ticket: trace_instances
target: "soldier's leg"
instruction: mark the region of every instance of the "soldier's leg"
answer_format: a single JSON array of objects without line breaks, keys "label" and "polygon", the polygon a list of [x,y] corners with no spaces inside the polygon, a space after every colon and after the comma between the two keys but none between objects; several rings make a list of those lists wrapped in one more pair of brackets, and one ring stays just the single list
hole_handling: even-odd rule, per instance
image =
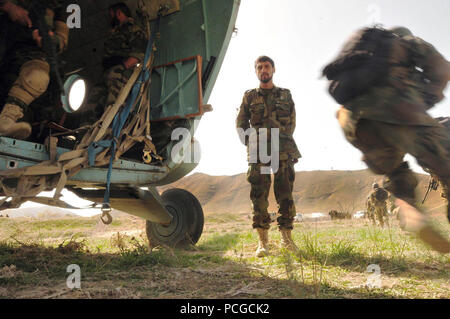
[{"label": "soldier's leg", "polygon": [[375,226],[376,224],[374,208],[372,201],[369,201],[367,204],[367,212],[369,221]]},{"label": "soldier's leg", "polygon": [[[408,231],[416,233],[421,239],[435,249],[444,253],[450,251],[450,244],[439,232],[435,230],[422,213],[415,207],[416,203],[415,188],[417,184],[417,180],[407,164],[402,161],[405,153],[412,153],[419,161],[419,156],[423,155],[428,158],[424,166],[436,168],[441,176],[449,173],[448,151],[450,148],[448,134],[442,126],[438,131],[443,145],[439,146],[435,137],[430,138],[431,129],[438,129],[429,127],[425,129],[426,133],[413,126],[403,126],[368,120],[355,120],[351,112],[342,108],[338,113],[338,119],[348,141],[363,152],[364,160],[372,171],[378,174],[385,174],[387,178],[384,183],[384,188],[394,194],[400,207],[398,214],[401,228]],[[433,151],[438,153],[432,155]]]},{"label": "soldier's leg", "polygon": [[274,177],[274,191],[278,206],[280,217],[277,219],[282,238],[282,246],[293,252],[298,252],[298,248],[292,238],[293,221],[296,214],[295,206],[292,195],[293,188],[295,177],[295,172],[293,163],[289,160],[280,160],[279,164],[279,168]]},{"label": "soldier's leg", "polygon": [[[442,183],[446,188],[450,186],[450,143],[450,137],[445,128],[437,126],[436,127],[414,126],[397,126],[383,123],[378,132],[383,139],[391,138],[402,151],[409,153],[415,157],[420,165],[429,169],[434,175],[438,176]],[[401,191],[393,192],[397,198],[404,199],[406,203],[399,200],[400,209],[399,213],[400,225],[404,230],[415,232],[424,241],[436,250],[442,253],[446,253],[450,252],[450,242],[436,230],[429,222],[426,216],[418,209],[419,205],[414,200],[408,201],[407,199],[412,197],[409,194],[401,192],[406,190],[402,189]],[[390,176],[392,185],[400,188],[401,184],[405,184],[411,174],[409,170],[404,169],[399,175],[402,181],[397,182]],[[450,222],[450,208],[447,204],[447,214]]]},{"label": "soldier's leg", "polygon": [[382,207],[376,207],[376,209],[375,210],[378,221],[381,227],[384,227],[384,219],[383,212],[381,208]]},{"label": "soldier's leg", "polygon": [[269,205],[268,201],[269,189],[270,191],[271,178],[269,174],[261,174],[259,164],[250,164],[247,175],[247,179],[251,186],[250,197],[252,204],[253,222],[252,227],[257,230],[259,238],[258,245],[256,252],[256,257],[263,257],[267,255],[269,251],[268,242],[269,241],[268,234],[268,230],[270,227],[271,218],[267,210]]},{"label": "soldier's leg", "polygon": [[277,203],[279,208],[278,212],[280,216],[277,219],[278,224],[280,229],[287,229],[292,230],[294,218],[296,214],[296,210],[292,194],[295,177],[295,172],[293,164],[287,160],[283,161],[280,161],[279,169],[274,175],[274,192]]},{"label": "soldier's leg", "polygon": [[[437,176],[446,192],[449,195],[448,191],[450,186],[450,136],[445,128],[438,126],[434,127],[420,126],[402,126],[399,130],[391,125],[386,124],[382,133],[384,138],[388,136],[392,136],[402,149],[406,152],[414,156],[422,167],[426,167],[433,175]],[[447,211],[450,222],[450,208],[447,204]]]},{"label": "soldier's leg", "polygon": [[[406,162],[403,161],[404,156],[407,152],[398,146],[397,139],[388,135],[385,137],[382,135],[384,127],[382,122],[367,120],[354,120],[349,111],[345,109],[341,109],[338,115],[339,122],[344,132],[346,139],[363,153],[363,160],[367,165],[375,174],[386,175],[384,183],[384,188],[395,195],[396,197],[401,198],[411,203],[415,203],[415,188],[417,185],[417,180]],[[391,134],[395,135],[395,128]]]},{"label": "soldier's leg", "polygon": [[250,164],[247,174],[247,180],[251,186],[250,194],[250,198],[252,202],[253,210],[252,208],[253,218],[253,228],[269,229],[271,220],[268,212],[268,208],[269,204],[268,199],[271,182],[271,176],[268,174],[260,174],[260,164]]},{"label": "soldier's leg", "polygon": [[108,93],[106,101],[106,107],[109,105],[114,103],[118,97],[122,88],[125,86],[128,80],[131,76],[133,71],[132,69],[126,70],[123,65],[118,65],[111,68],[106,72],[106,76],[105,81],[108,89]]},{"label": "soldier's leg", "polygon": [[372,210],[371,214],[371,218],[373,226],[376,226],[377,224],[376,219],[376,215],[374,210]]},{"label": "soldier's leg", "polygon": [[30,124],[23,122],[16,123],[19,119],[23,117],[23,113],[30,103],[31,103],[45,92],[48,86],[50,78],[49,73],[50,69],[49,65],[46,61],[39,59],[33,59],[26,62],[21,66],[18,78],[14,83],[8,94],[6,102],[0,115],[0,135],[5,136],[22,139],[27,138],[31,133],[31,128]]}]

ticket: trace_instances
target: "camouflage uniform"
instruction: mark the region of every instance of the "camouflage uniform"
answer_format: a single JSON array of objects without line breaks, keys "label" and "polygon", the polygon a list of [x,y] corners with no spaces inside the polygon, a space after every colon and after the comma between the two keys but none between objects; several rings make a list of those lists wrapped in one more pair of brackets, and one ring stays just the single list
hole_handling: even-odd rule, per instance
[{"label": "camouflage uniform", "polygon": [[[274,174],[274,192],[278,204],[280,216],[277,220],[280,229],[293,229],[293,221],[296,214],[292,193],[295,176],[294,163],[301,155],[292,136],[295,129],[295,106],[289,90],[276,87],[272,89],[254,89],[245,92],[236,122],[236,127],[246,130],[250,127],[257,129],[264,128],[268,129],[267,149],[270,154],[270,128],[279,128],[279,168]],[[246,178],[251,185],[250,197],[253,204],[253,228],[269,229],[271,220],[267,210],[269,205],[268,198],[271,182],[271,174],[261,174],[261,167],[270,164],[264,164],[258,159],[257,163],[250,163]],[[246,142],[248,153],[253,146]]]},{"label": "camouflage uniform", "polygon": [[[442,92],[450,78],[450,64],[436,50],[431,44],[411,35],[403,37],[401,41],[397,41],[392,50],[391,62],[397,65],[391,66],[389,75],[383,84],[369,89],[366,93],[355,98],[348,102],[338,111],[338,119],[348,141],[364,153],[363,159],[371,170],[377,174],[385,174],[384,187],[396,197],[404,200],[412,205],[416,205],[416,198],[415,189],[418,183],[416,178],[407,163],[403,161],[405,154],[409,153],[415,157],[420,165],[429,169],[434,175],[438,176],[445,188],[448,196],[448,191],[450,184],[450,136],[447,130],[434,119],[428,115],[426,111],[443,98]],[[427,81],[420,81],[421,73],[417,72],[416,66],[422,69]],[[448,212],[450,219],[450,206]]]},{"label": "camouflage uniform", "polygon": [[[47,62],[46,54],[36,44],[31,35],[32,30],[25,26],[20,25],[11,21],[5,12],[0,11],[0,71],[2,76],[0,80],[0,105],[3,106],[9,89],[17,78],[21,67],[27,62],[35,59]],[[65,25],[67,18],[66,9],[62,1],[54,0],[40,0],[46,8],[52,10],[47,12],[45,19],[50,29],[54,29],[54,25],[55,21],[62,21]],[[32,0],[17,0],[12,2],[28,10],[31,4]],[[59,40],[56,36],[52,38],[60,45]],[[20,104],[20,101],[14,100]]]},{"label": "camouflage uniform", "polygon": [[[37,24],[35,20],[32,28],[11,21],[8,15],[3,10],[0,16],[0,71],[2,75],[0,79],[0,106],[2,107],[0,115],[0,136],[6,136],[14,138],[25,139],[31,134],[32,130],[30,123],[34,121],[35,115],[41,113],[42,109],[33,109],[33,102],[44,95],[48,90],[50,83],[50,65],[48,56],[33,38],[33,33],[37,31]],[[56,54],[61,53],[66,49],[68,44],[69,30],[66,24],[67,14],[62,1],[54,0],[33,1],[29,0],[10,1],[28,11],[31,19],[33,14],[32,5],[39,5],[42,10],[42,15],[48,28],[54,34],[51,38],[56,50]],[[21,117],[25,120],[20,122]]]},{"label": "camouflage uniform", "polygon": [[145,33],[139,26],[135,24],[133,18],[128,18],[128,21],[116,27],[107,38],[104,44],[104,48],[105,52],[103,60],[104,71],[102,81],[93,87],[89,95],[88,101],[85,110],[92,113],[88,114],[89,121],[96,121],[103,113],[105,108],[109,105],[114,103],[118,96],[122,88],[127,82],[133,72],[133,68],[125,69],[123,63],[127,58],[132,57],[136,58],[141,62],[143,61],[147,45],[147,37]]},{"label": "camouflage uniform", "polygon": [[385,220],[388,225],[389,223],[387,205],[387,200],[380,200],[377,193],[382,193],[383,197],[389,198],[387,192],[382,188],[375,188],[373,192],[368,197],[366,205],[369,218],[375,226],[376,222],[377,218],[381,227],[385,226],[384,225]]}]

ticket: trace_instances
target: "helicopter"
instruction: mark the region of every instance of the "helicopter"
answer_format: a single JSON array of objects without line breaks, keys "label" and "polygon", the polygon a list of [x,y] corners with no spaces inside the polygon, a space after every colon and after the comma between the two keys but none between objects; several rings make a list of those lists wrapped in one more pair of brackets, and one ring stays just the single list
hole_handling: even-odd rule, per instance
[{"label": "helicopter", "polygon": [[[194,195],[184,189],[169,189],[160,194],[155,187],[169,184],[186,176],[199,164],[200,146],[193,136],[204,113],[213,110],[207,103],[212,91],[234,31],[240,0],[134,0],[124,1],[136,15],[136,19],[148,33],[146,59],[135,68],[133,74],[113,105],[108,106],[100,119],[88,127],[80,127],[84,98],[102,75],[103,42],[110,28],[108,7],[118,1],[108,0],[96,1],[82,0],[69,2],[80,12],[81,23],[70,29],[68,50],[60,56],[63,91],[59,91],[57,81],[52,77],[47,93],[29,106],[33,111],[32,134],[26,141],[0,136],[0,197],[0,210],[15,208],[28,201],[64,208],[80,209],[61,200],[61,192],[64,188],[89,201],[102,212],[102,220],[107,224],[112,221],[111,210],[116,209],[146,220],[146,232],[151,246],[185,247],[198,242],[204,226],[204,217],[201,205]],[[38,196],[42,191],[56,191],[53,197]]]}]

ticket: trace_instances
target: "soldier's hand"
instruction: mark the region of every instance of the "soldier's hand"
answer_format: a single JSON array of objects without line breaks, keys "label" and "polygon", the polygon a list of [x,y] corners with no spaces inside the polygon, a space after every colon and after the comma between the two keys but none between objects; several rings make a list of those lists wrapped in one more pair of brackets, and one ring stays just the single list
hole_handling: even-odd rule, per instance
[{"label": "soldier's hand", "polygon": [[[34,31],[33,29],[32,36],[33,40],[35,41],[38,47],[42,47],[42,38],[39,33],[39,31],[40,30],[36,29]],[[48,32],[51,37],[55,36],[53,35],[55,34],[51,31]]]},{"label": "soldier's hand", "polygon": [[3,10],[9,15],[9,17],[13,22],[18,23],[31,29],[32,25],[31,19],[28,17],[29,12],[23,8],[9,1],[6,1],[3,6]]},{"label": "soldier's hand", "polygon": [[123,63],[123,64],[126,70],[127,69],[132,68],[132,67],[136,66],[139,62],[138,58],[130,57],[126,59]]}]

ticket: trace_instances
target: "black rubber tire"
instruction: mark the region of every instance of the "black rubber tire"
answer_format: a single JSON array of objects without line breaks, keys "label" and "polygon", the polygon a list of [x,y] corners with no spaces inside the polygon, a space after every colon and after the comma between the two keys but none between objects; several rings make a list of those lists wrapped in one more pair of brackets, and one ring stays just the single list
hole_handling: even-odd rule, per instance
[{"label": "black rubber tire", "polygon": [[166,246],[174,248],[188,248],[197,243],[201,236],[204,224],[204,215],[201,205],[195,196],[183,189],[174,188],[166,191],[161,195],[163,201],[166,208],[174,218],[169,226],[165,226],[148,221],[146,223],[146,233],[151,247],[162,246]]}]

